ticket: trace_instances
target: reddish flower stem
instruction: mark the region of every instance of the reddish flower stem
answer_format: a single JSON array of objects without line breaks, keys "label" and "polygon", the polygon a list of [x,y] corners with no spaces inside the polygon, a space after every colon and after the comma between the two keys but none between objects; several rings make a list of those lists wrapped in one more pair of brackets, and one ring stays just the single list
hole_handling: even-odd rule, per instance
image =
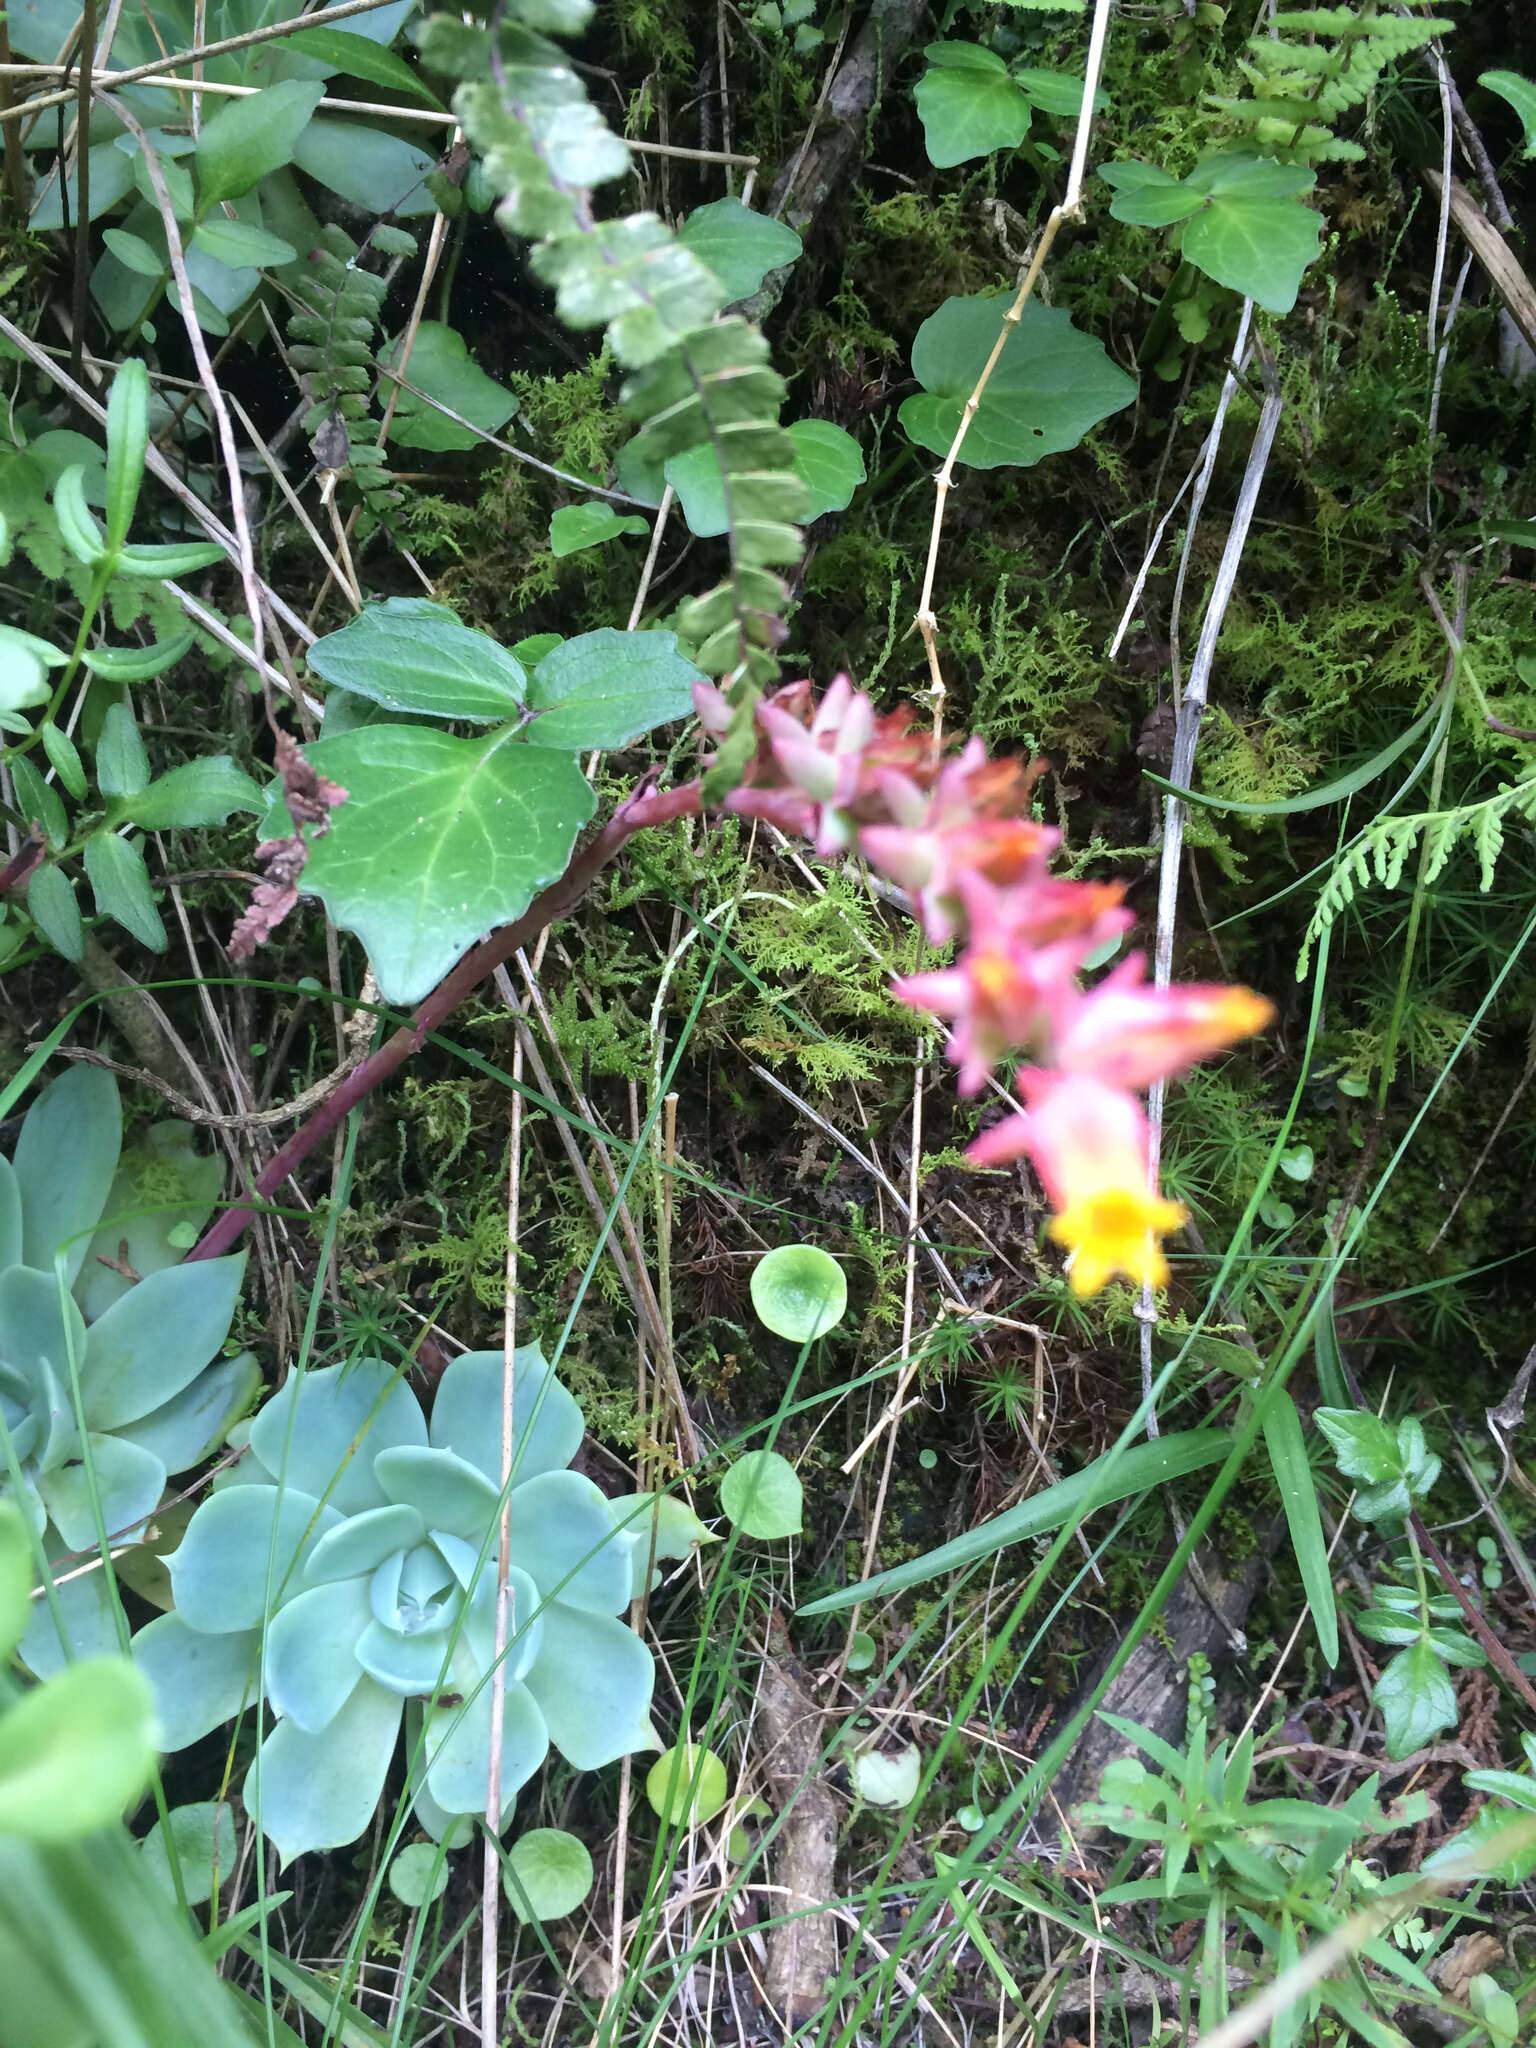
[{"label": "reddish flower stem", "polygon": [[270,1200],[298,1166],[356,1106],[407,1060],[493,970],[550,924],[570,914],[600,872],[637,831],[701,811],[701,784],[695,781],[660,794],[643,782],[573,861],[564,874],[536,898],[521,918],[495,931],[473,948],[417,1008],[409,1025],[403,1026],[338,1084],[331,1096],[290,1138],[259,1176],[248,1198],[225,1209],[188,1256],[189,1261],[220,1256],[240,1238],[261,1203]]},{"label": "reddish flower stem", "polygon": [[22,843],[18,851],[0,872],[0,894],[21,888],[26,884],[34,870],[41,864],[45,853],[45,845],[35,825],[31,833]]}]

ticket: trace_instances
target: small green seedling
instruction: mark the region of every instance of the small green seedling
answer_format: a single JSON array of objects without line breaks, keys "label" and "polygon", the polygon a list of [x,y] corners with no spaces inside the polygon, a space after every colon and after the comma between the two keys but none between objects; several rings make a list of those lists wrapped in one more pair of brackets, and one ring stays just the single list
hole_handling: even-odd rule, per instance
[{"label": "small green seedling", "polygon": [[504,1890],[522,1924],[560,1919],[575,1911],[590,1894],[595,1876],[590,1853],[578,1838],[565,1830],[544,1828],[528,1831],[511,1847],[503,1873]]},{"label": "small green seedling", "polygon": [[725,1806],[728,1796],[728,1782],[724,1763],[713,1751],[690,1742],[665,1750],[652,1766],[646,1780],[647,1797],[654,1811],[667,1825],[697,1827],[715,1816]]},{"label": "small green seedling", "polygon": [[841,1322],[847,1307],[847,1286],[841,1269],[828,1253],[809,1245],[785,1245],[767,1254],[755,1267],[750,1283],[753,1306],[760,1321],[770,1330],[792,1342],[805,1343],[824,1335]]}]

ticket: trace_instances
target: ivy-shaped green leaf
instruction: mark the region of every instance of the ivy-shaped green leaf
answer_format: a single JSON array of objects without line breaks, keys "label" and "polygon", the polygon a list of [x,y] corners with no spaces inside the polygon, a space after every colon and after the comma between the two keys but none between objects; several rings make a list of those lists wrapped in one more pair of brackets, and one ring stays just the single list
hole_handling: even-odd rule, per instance
[{"label": "ivy-shaped green leaf", "polygon": [[[478,938],[521,915],[537,891],[563,874],[578,831],[593,813],[594,795],[573,758],[518,741],[511,725],[468,740],[423,727],[375,725],[314,743],[305,751],[316,769],[348,790],[344,825],[313,841],[300,887],[323,900],[333,920],[363,940],[385,1000],[405,1007],[421,1001]],[[260,827],[264,839],[289,835],[293,826],[279,800]]]},{"label": "ivy-shaped green leaf", "polygon": [[[1100,343],[1074,326],[1065,310],[1030,300],[1015,331],[1009,335],[961,449],[960,461],[975,467],[1030,466],[1048,454],[1074,448],[1093,425],[1133,402],[1136,382],[1110,360]],[[902,426],[919,445],[942,456],[951,446],[966,403],[996,343],[1012,293],[950,298],[920,326],[912,352],[912,369],[925,391],[903,402],[899,415]]]},{"label": "ivy-shaped green leaf", "polygon": [[1299,201],[1316,183],[1315,171],[1242,154],[1209,158],[1181,181],[1149,164],[1128,162],[1105,165],[1099,174],[1116,190],[1110,209],[1113,218],[1147,226],[1166,226],[1183,220],[1182,256],[1218,283],[1251,298],[1270,311],[1286,314],[1294,306],[1304,271],[1318,253],[1322,218]]},{"label": "ivy-shaped green leaf", "polygon": [[1013,79],[1005,62],[991,50],[965,43],[944,41],[929,44],[924,52],[930,67],[915,87],[915,98],[930,162],[942,169],[988,155],[997,150],[1016,148],[1025,138],[1031,122],[1031,99]]},{"label": "ivy-shaped green leaf", "polygon": [[725,197],[692,211],[677,232],[680,243],[707,265],[725,289],[728,304],[746,299],[758,290],[769,271],[793,263],[803,251],[802,237],[786,224],[747,207],[739,198]]}]

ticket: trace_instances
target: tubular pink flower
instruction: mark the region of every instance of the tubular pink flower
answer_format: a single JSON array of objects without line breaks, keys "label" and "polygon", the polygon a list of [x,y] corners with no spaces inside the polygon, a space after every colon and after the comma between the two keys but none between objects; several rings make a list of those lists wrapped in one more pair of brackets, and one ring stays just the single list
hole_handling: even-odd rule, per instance
[{"label": "tubular pink flower", "polygon": [[916,901],[926,934],[936,945],[948,942],[962,919],[958,888],[962,877],[972,873],[1002,887],[1044,878],[1046,860],[1059,844],[1060,833],[1021,814],[1035,776],[1018,761],[989,761],[982,741],[973,738],[958,757],[943,765],[926,805],[908,777],[890,772],[879,783],[886,810],[897,822],[877,819],[860,833],[861,851]]},{"label": "tubular pink flower", "polygon": [[951,1020],[953,1027],[948,1051],[961,1065],[960,1093],[975,1094],[994,1065],[1011,1051],[1029,1051],[1044,1059],[1083,1000],[1075,978],[1085,956],[1131,921],[1113,888],[1043,879],[1002,889],[971,873],[962,873],[956,884],[969,932],[967,945],[954,966],[897,979],[892,986],[897,998]]},{"label": "tubular pink flower", "polygon": [[1267,1026],[1275,1013],[1269,1001],[1244,987],[1190,984],[1161,989],[1143,984],[1143,956],[1132,955],[1077,1002],[1052,1044],[1052,1062],[1066,1073],[1090,1074],[1113,1086],[1140,1090]]},{"label": "tubular pink flower", "polygon": [[1137,1285],[1164,1286],[1169,1272],[1159,1239],[1188,1220],[1182,1207],[1161,1197],[1148,1181],[1149,1131],[1144,1111],[1133,1096],[1085,1075],[1064,1076],[1033,1070],[1019,1075],[1020,1091],[1028,1106],[981,1136],[966,1153],[977,1166],[996,1166],[1025,1155],[1031,1159],[1056,1212],[1048,1234],[1068,1249],[1072,1291],[1083,1296],[1093,1294],[1118,1273]]}]

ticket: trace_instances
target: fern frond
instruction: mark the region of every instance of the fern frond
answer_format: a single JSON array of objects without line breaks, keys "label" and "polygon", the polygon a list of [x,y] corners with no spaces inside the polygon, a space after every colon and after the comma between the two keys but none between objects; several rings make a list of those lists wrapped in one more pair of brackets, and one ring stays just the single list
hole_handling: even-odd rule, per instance
[{"label": "fern frond", "polygon": [[1307,7],[1269,15],[1264,32],[1252,35],[1238,67],[1253,92],[1250,100],[1214,95],[1207,102],[1231,119],[1252,128],[1259,143],[1281,159],[1309,164],[1324,160],[1357,160],[1364,151],[1331,133],[1340,116],[1369,99],[1388,67],[1410,56],[1453,27],[1449,19],[1381,12],[1374,0],[1361,0],[1359,7]]},{"label": "fern frond", "polygon": [[[335,223],[324,226],[308,267],[292,288],[301,308],[288,316],[289,358],[304,379],[311,402],[302,423],[315,445],[316,458],[328,469],[348,468],[367,508],[378,515],[394,500],[382,450],[354,427],[368,418],[375,379],[374,357],[389,280],[361,267],[359,246]],[[375,229],[369,243],[388,257],[415,253],[415,240],[404,230],[383,225]]]},{"label": "fern frond", "polygon": [[1536,824],[1536,779],[1536,775],[1505,786],[1484,800],[1442,811],[1378,818],[1345,850],[1324,885],[1309,922],[1297,968],[1298,979],[1305,979],[1313,947],[1355,900],[1357,893],[1375,883],[1393,890],[1401,885],[1411,855],[1422,848],[1422,862],[1418,878],[1425,888],[1438,879],[1461,842],[1469,842],[1478,859],[1480,892],[1489,893],[1511,821]]}]

